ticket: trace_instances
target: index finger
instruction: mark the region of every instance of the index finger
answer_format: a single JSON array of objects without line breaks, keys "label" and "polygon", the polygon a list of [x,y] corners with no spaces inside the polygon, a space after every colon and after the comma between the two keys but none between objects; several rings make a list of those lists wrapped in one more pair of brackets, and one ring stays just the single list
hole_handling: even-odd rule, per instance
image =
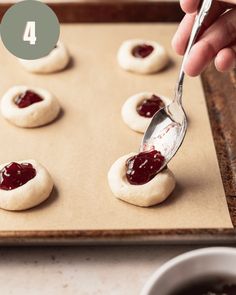
[{"label": "index finger", "polygon": [[[200,0],[180,0],[180,4],[182,9],[185,13],[192,13],[196,12],[199,6]],[[235,4],[236,6],[236,0],[218,0],[218,2],[222,2],[230,4]]]}]

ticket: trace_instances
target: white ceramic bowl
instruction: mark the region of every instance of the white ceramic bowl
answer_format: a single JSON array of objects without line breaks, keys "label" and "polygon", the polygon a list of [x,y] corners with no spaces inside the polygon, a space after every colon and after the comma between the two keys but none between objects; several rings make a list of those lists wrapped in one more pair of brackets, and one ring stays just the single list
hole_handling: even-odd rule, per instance
[{"label": "white ceramic bowl", "polygon": [[150,278],[145,285],[140,295],[168,295],[172,292],[178,287],[197,278],[212,275],[222,275],[222,274],[236,277],[236,248],[218,247],[212,247],[192,251],[181,255],[169,261],[160,267]]}]

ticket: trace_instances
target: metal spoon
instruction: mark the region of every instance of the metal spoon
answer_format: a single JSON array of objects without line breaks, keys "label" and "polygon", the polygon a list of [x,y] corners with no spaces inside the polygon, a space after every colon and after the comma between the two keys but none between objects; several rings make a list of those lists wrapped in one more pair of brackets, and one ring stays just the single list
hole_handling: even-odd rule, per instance
[{"label": "metal spoon", "polygon": [[182,104],[182,93],[184,77],[184,70],[183,70],[185,62],[193,45],[196,40],[198,34],[203,22],[209,11],[213,0],[203,0],[200,10],[196,16],[186,51],[184,55],[177,83],[175,90],[175,95],[173,101],[168,105],[158,111],[154,116],[143,137],[140,149],[141,152],[150,150],[154,149],[161,152],[161,154],[165,157],[165,161],[159,171],[161,171],[173,157],[181,146],[187,130],[187,119]]}]

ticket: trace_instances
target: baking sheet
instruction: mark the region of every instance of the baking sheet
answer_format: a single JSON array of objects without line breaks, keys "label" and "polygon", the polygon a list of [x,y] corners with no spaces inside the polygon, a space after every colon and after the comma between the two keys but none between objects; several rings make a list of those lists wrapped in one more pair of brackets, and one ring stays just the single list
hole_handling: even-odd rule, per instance
[{"label": "baking sheet", "polygon": [[[120,110],[123,103],[129,96],[141,91],[151,91],[172,97],[181,58],[176,57],[170,47],[171,37],[176,29],[176,25],[148,24],[126,24],[108,25],[75,24],[61,26],[61,38],[67,45],[74,60],[66,71],[51,75],[34,75],[26,72],[10,54],[1,45],[0,49],[1,59],[0,76],[1,74],[0,95],[13,85],[24,84],[43,87],[53,92],[58,98],[64,111],[57,121],[47,126],[34,129],[23,129],[15,127],[0,117],[0,128],[1,147],[0,162],[33,158],[39,161],[47,167],[55,180],[55,189],[49,200],[37,207],[24,212],[14,213],[0,210],[0,230],[31,230],[138,229],[212,228],[232,228],[217,161],[201,84],[199,78],[186,79],[184,90],[184,104],[189,120],[189,128],[184,144],[169,166],[177,177],[177,187],[168,200],[159,206],[146,209],[136,207],[115,199],[110,191],[107,181],[107,172],[111,164],[120,156],[138,150],[142,135],[136,133],[128,128],[121,119]],[[165,45],[171,56],[173,63],[164,71],[156,75],[142,76],[124,72],[117,64],[116,57],[117,49],[122,41],[130,38],[143,38],[156,40]]]}]

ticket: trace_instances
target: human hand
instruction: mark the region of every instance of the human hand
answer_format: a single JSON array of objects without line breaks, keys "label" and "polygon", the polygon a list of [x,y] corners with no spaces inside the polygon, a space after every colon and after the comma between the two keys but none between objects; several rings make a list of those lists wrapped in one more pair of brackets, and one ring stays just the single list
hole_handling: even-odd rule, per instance
[{"label": "human hand", "polygon": [[[215,61],[215,65],[218,71],[222,72],[227,71],[235,67],[236,67],[236,0],[225,0],[219,1],[215,0],[212,5],[211,10],[204,24],[197,41],[192,48],[185,64],[184,72],[190,76],[198,76],[214,58]],[[179,26],[177,31],[172,40],[172,46],[178,54],[183,55],[185,51],[192,28],[199,4],[200,0],[180,0],[181,7],[186,14]]]}]

